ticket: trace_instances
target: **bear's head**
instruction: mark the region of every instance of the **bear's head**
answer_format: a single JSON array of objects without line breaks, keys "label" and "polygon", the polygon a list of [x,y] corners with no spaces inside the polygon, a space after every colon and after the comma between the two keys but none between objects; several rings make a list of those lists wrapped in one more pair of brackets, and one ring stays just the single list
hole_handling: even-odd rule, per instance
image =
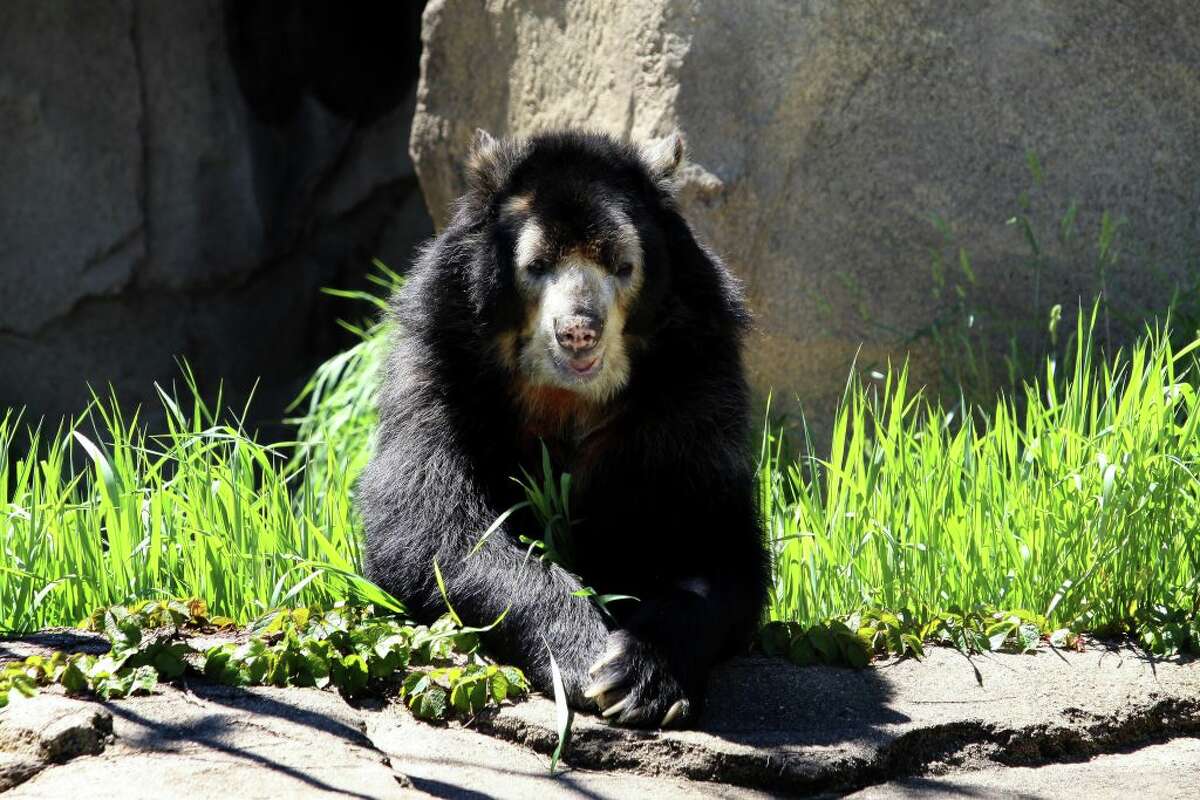
[{"label": "bear's head", "polygon": [[669,249],[672,225],[683,225],[672,200],[685,148],[678,132],[636,148],[599,133],[576,132],[548,133],[525,139],[498,140],[479,130],[466,168],[470,187],[458,211],[486,242],[471,266],[475,309],[492,329],[497,356],[522,384],[535,388],[569,392],[583,400],[603,404],[617,394],[629,379],[633,351],[651,335],[673,278]]}]

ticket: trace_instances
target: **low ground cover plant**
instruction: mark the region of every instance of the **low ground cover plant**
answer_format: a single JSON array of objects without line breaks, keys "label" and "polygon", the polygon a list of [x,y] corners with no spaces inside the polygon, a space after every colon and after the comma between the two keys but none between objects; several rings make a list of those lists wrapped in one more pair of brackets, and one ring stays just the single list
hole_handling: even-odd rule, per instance
[{"label": "low ground cover plant", "polygon": [[[468,717],[484,709],[525,695],[530,687],[520,670],[490,662],[480,652],[478,630],[464,629],[445,617],[428,626],[414,625],[397,615],[376,613],[374,607],[337,603],[330,607],[310,606],[275,609],[252,623],[244,636],[232,636],[238,629],[233,619],[211,616],[204,601],[194,598],[187,600],[149,601],[97,610],[82,625],[105,634],[111,650],[101,655],[55,651],[48,656],[35,655],[5,665],[0,672],[0,709],[19,696],[32,696],[41,687],[56,684],[73,693],[91,693],[108,700],[153,691],[159,681],[176,679],[190,673],[233,686],[295,686],[334,689],[351,698],[370,689],[394,693],[420,718],[439,721],[451,716]],[[195,636],[225,634],[232,640],[196,647]]]}]

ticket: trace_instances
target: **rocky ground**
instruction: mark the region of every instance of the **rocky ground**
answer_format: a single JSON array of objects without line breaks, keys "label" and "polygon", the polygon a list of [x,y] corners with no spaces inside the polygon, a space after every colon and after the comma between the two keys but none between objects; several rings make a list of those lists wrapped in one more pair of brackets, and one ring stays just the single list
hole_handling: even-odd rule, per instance
[{"label": "rocky ground", "polygon": [[[995,655],[968,659],[954,651],[933,648],[925,661],[894,661],[859,671],[821,667],[799,668],[771,659],[742,659],[714,675],[709,706],[699,731],[637,732],[614,729],[591,717],[577,716],[567,766],[551,778],[546,754],[554,747],[553,702],[539,697],[476,720],[470,725],[433,726],[416,721],[402,708],[379,699],[351,706],[334,693],[296,689],[232,689],[195,680],[162,688],[152,696],[102,703],[48,693],[0,712],[0,791],[15,799],[80,795],[169,798],[317,796],[370,797],[753,797],[855,793],[856,798],[888,798],[918,795],[1032,797],[1194,797],[1200,777],[1200,662],[1152,661],[1131,649],[1094,647],[1083,653],[1045,651],[1033,656]],[[45,641],[0,642],[0,659],[38,649]]]}]

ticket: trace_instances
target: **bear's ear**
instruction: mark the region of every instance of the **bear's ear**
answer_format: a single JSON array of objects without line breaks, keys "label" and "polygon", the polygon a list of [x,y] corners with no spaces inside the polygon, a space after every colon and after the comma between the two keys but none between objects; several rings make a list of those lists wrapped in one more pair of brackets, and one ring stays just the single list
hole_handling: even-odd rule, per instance
[{"label": "bear's ear", "polygon": [[467,177],[470,187],[485,196],[490,196],[499,191],[517,160],[521,151],[519,143],[509,140],[498,139],[481,128],[475,130],[467,162]]},{"label": "bear's ear", "polygon": [[677,130],[664,137],[651,140],[641,145],[639,149],[639,155],[654,181],[661,187],[673,194],[677,188],[677,180],[679,171],[685,157],[685,146],[682,134]]},{"label": "bear's ear", "polygon": [[499,144],[496,138],[483,128],[477,128],[474,133],[471,145],[471,157],[485,157],[487,153],[494,150]]}]

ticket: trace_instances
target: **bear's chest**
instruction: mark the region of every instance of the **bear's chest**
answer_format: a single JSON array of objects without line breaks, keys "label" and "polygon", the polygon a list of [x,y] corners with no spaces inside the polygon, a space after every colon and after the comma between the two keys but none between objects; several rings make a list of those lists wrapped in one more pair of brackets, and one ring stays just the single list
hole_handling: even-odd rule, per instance
[{"label": "bear's chest", "polygon": [[556,480],[561,473],[569,473],[576,484],[583,482],[610,441],[610,432],[613,415],[610,409],[588,402],[569,390],[543,387],[525,388],[518,397],[517,440],[518,458],[523,469],[539,479],[545,479],[545,456],[549,457],[550,468]]}]

